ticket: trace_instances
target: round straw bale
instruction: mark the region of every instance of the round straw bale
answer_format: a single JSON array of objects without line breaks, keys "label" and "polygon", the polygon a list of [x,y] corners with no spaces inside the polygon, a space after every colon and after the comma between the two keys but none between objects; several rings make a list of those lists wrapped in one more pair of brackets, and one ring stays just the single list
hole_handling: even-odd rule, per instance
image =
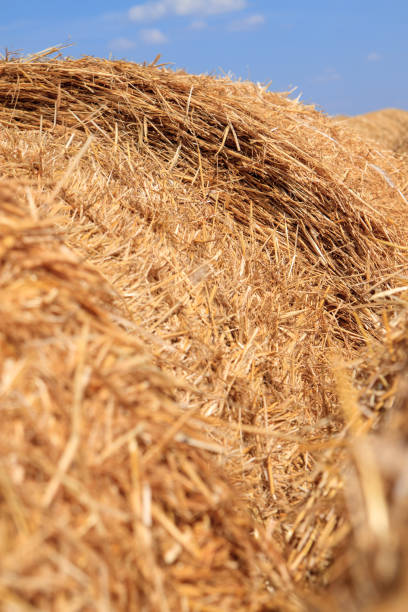
[{"label": "round straw bale", "polygon": [[[160,610],[198,609],[260,610],[267,597],[260,571],[266,545],[253,537],[253,523],[244,509],[241,492],[231,486],[228,476],[213,459],[225,451],[207,435],[195,410],[183,410],[172,400],[174,381],[156,367],[140,339],[127,335],[115,322],[112,292],[95,269],[84,264],[66,248],[50,223],[31,218],[23,191],[15,181],[0,183],[0,365],[2,425],[0,433],[0,522],[1,538],[0,598],[5,608],[68,609],[73,603],[81,609]],[[282,581],[277,563],[269,578]]]},{"label": "round straw bale", "polygon": [[390,108],[351,117],[342,117],[345,123],[363,137],[374,141],[384,148],[389,149],[397,153],[408,153],[408,111]]},{"label": "round straw bale", "polygon": [[[18,457],[16,471],[10,468],[4,496],[10,538],[4,550],[15,550],[28,516],[38,517],[24,543],[41,542],[40,575],[32,559],[26,567],[14,552],[4,598],[45,607],[77,595],[79,604],[154,609],[303,609],[340,596],[351,607],[380,602],[393,573],[373,573],[382,581],[377,598],[373,584],[364,592],[365,575],[354,573],[353,559],[368,558],[359,538],[364,513],[352,511],[364,503],[364,480],[349,476],[361,467],[353,444],[383,422],[396,404],[392,378],[381,357],[388,349],[389,320],[402,312],[407,265],[406,176],[398,158],[364,142],[346,127],[284,95],[269,93],[257,85],[96,58],[56,60],[44,54],[0,63],[0,172],[22,184],[18,202],[6,205],[3,310],[10,354],[3,367],[10,421],[5,429],[5,458]],[[19,209],[21,218],[17,242],[11,242],[9,225]],[[41,583],[45,566],[54,578]],[[385,505],[377,486],[375,500]],[[50,537],[39,527],[50,524]]]}]

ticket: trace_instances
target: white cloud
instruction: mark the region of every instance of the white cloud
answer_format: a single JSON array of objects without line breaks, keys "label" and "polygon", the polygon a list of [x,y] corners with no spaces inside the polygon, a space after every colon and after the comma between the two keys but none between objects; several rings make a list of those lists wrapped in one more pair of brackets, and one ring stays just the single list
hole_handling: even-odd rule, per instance
[{"label": "white cloud", "polygon": [[174,12],[179,15],[186,15],[198,13],[207,15],[224,13],[242,10],[246,5],[246,0],[167,0],[167,4],[173,8]]},{"label": "white cloud", "polygon": [[148,21],[155,20],[159,19],[165,15],[167,11],[166,2],[163,1],[159,2],[149,2],[145,4],[137,5],[130,8],[129,13],[129,18],[133,21]]},{"label": "white cloud", "polygon": [[148,44],[163,44],[167,42],[167,38],[160,30],[156,28],[148,29],[141,30],[140,34],[142,41]]},{"label": "white cloud", "polygon": [[109,46],[108,44],[109,49],[122,51],[127,50],[134,48],[137,45],[134,41],[124,37],[120,37],[114,39],[110,41]]},{"label": "white cloud", "polygon": [[242,19],[234,21],[229,25],[229,29],[235,31],[241,31],[253,29],[265,23],[265,17],[260,14],[254,14]]},{"label": "white cloud", "polygon": [[196,15],[213,15],[242,10],[247,4],[247,0],[149,0],[142,4],[138,4],[130,8],[129,13],[130,20],[140,22],[157,20],[169,14],[181,16]]},{"label": "white cloud", "polygon": [[367,56],[367,60],[371,62],[375,62],[380,60],[382,57],[378,52],[372,51],[374,52],[370,52]]}]

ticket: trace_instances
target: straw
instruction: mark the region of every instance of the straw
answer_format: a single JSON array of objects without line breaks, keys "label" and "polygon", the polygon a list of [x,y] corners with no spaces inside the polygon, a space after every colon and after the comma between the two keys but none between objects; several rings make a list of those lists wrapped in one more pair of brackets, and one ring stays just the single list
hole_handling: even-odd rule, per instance
[{"label": "straw", "polygon": [[[396,503],[370,437],[375,434],[384,445],[403,402],[404,345],[407,277],[405,171],[400,159],[365,142],[343,125],[283,94],[273,94],[254,84],[96,58],[54,59],[57,48],[26,58],[10,58],[0,63],[0,200],[1,382],[2,432],[0,440],[1,529],[4,536],[0,599],[10,607],[45,609],[247,610],[333,608],[338,600],[357,610],[386,602],[389,584],[402,585],[405,548],[393,543],[404,532],[401,502]],[[375,571],[364,571],[374,548],[380,551]]]}]

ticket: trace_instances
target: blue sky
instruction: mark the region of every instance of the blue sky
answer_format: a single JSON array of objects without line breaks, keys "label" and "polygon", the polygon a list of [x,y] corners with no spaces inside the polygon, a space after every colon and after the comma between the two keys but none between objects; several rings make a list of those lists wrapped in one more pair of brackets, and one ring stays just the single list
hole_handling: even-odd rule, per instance
[{"label": "blue sky", "polygon": [[6,48],[31,53],[59,43],[70,41],[75,44],[65,52],[76,57],[87,54],[103,57],[124,58],[135,62],[151,61],[158,53],[162,53],[162,60],[194,73],[220,73],[224,71],[238,77],[264,83],[271,81],[271,90],[286,91],[295,87],[304,102],[313,103],[330,114],[358,114],[386,107],[408,109],[408,0],[308,0],[289,0],[285,3],[271,0],[118,0],[111,2],[104,0],[69,0],[63,3],[56,0],[16,0],[12,2],[0,1],[0,52]]}]

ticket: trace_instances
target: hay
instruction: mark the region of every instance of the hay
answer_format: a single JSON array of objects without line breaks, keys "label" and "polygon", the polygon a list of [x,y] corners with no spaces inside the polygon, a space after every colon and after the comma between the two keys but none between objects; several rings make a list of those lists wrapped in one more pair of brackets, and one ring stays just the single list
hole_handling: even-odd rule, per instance
[{"label": "hay", "polygon": [[341,117],[344,122],[363,137],[373,140],[384,148],[389,149],[398,154],[408,153],[408,111],[396,109],[384,109],[377,111],[352,117]]},{"label": "hay", "polygon": [[[343,407],[348,414],[358,407],[348,435],[348,451],[344,458],[344,488],[352,526],[351,539],[346,558],[340,559],[331,569],[342,573],[342,579],[335,592],[337,601],[353,610],[366,609],[378,611],[401,611],[406,608],[408,600],[407,584],[408,574],[407,536],[408,484],[407,460],[408,456],[407,418],[408,400],[408,311],[406,302],[402,314],[389,321],[386,314],[382,342],[370,345],[362,355],[358,368],[349,365],[347,376],[353,381],[354,393],[343,399]],[[377,414],[368,425],[363,415]],[[321,600],[322,609],[328,603]]]},{"label": "hay", "polygon": [[385,215],[391,216],[396,190],[387,190],[375,166],[380,166],[387,173],[387,163],[369,150],[351,155],[352,142],[337,142],[337,132],[319,113],[276,94],[269,94],[255,86],[174,72],[122,62],[105,62],[91,58],[43,63],[41,56],[37,62],[3,62],[0,86],[0,124],[25,129],[41,129],[69,135],[78,129],[100,135],[105,144],[115,151],[121,146],[132,156],[138,153],[158,163],[162,171],[167,170],[173,181],[195,182],[200,186],[204,197],[227,209],[247,227],[250,207],[253,206],[253,230],[266,240],[274,227],[280,239],[301,251],[315,264],[330,271],[338,290],[345,292],[346,299],[356,292],[360,295],[367,270],[366,260],[374,261],[386,253],[378,240],[389,240]]},{"label": "hay", "polygon": [[[359,499],[364,473],[349,479],[356,458],[355,439],[376,428],[399,400],[386,364],[391,340],[384,341],[383,310],[402,318],[407,271],[406,204],[403,169],[391,154],[379,152],[312,108],[252,85],[125,63],[92,59],[60,60],[36,57],[0,63],[0,173],[22,186],[18,201],[7,205],[7,219],[20,209],[17,228],[24,238],[17,265],[10,246],[2,258],[8,330],[15,329],[18,359],[3,368],[3,377],[21,406],[10,410],[10,421],[19,432],[41,426],[42,436],[5,436],[1,453],[6,466],[3,523],[10,536],[4,551],[19,563],[5,573],[7,601],[40,607],[68,609],[68,598],[77,597],[77,608],[223,610],[303,609],[310,605],[324,608],[332,594],[351,607],[378,603],[399,569],[398,562],[386,578],[376,571],[370,579],[356,574],[354,561],[370,555],[359,534],[365,517],[350,512],[350,499]],[[22,568],[17,533],[21,533],[20,517],[37,516],[26,542],[36,541],[29,565]],[[40,284],[22,265],[33,258],[33,251],[45,242]],[[67,407],[80,406],[81,424],[79,445],[74,415]],[[26,376],[13,375],[26,354]],[[38,526],[43,523],[53,525],[49,539]],[[56,415],[38,422],[30,414]],[[38,446],[49,463],[37,460]],[[57,258],[57,274],[49,261]]]},{"label": "hay", "polygon": [[112,293],[96,271],[80,262],[61,242],[50,223],[33,220],[15,194],[19,185],[4,182],[0,187],[2,254],[0,309],[2,426],[0,475],[2,547],[1,598],[7,609],[71,609],[74,601],[76,609],[182,609],[186,601],[197,610],[227,609],[245,610],[259,607],[259,571],[254,561],[264,547],[255,542],[250,518],[242,509],[239,492],[228,485],[228,476],[216,466],[213,458],[224,449],[203,433],[204,423],[195,415],[194,425],[189,424],[194,408],[183,414],[172,399],[174,382],[153,364],[150,356],[139,339],[126,335],[115,324],[112,309]]}]

